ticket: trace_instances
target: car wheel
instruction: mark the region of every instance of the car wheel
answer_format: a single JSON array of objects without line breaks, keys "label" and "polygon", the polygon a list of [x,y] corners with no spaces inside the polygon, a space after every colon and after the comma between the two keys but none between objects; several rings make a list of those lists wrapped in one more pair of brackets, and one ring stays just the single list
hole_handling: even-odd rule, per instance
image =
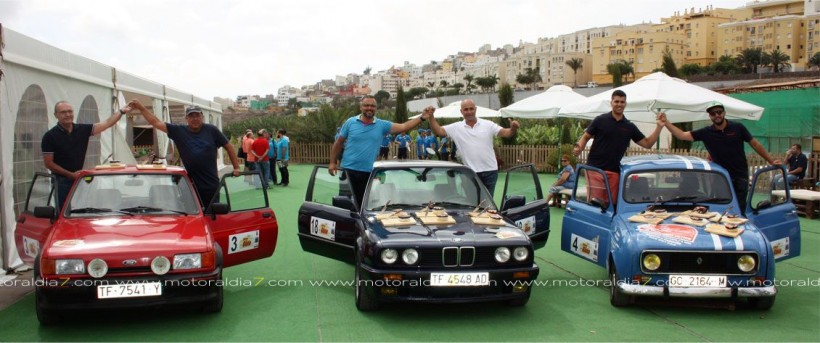
[{"label": "car wheel", "polygon": [[748,302],[754,309],[761,310],[768,310],[772,308],[775,302],[776,295],[769,297],[757,297],[747,298]]},{"label": "car wheel", "polygon": [[218,290],[216,299],[212,300],[203,307],[203,312],[208,313],[216,313],[221,312],[223,307],[224,301],[224,290],[222,282],[222,276],[221,272],[218,279],[219,283],[217,286]]},{"label": "car wheel", "polygon": [[622,307],[628,305],[632,302],[632,297],[628,295],[624,294],[618,289],[617,284],[619,279],[617,273],[613,265],[610,269],[610,284],[611,282],[610,291],[610,301],[612,306],[617,307]]},{"label": "car wheel", "polygon": [[370,311],[378,309],[378,303],[374,296],[372,288],[367,287],[361,277],[361,258],[357,250],[356,254],[355,277],[355,301],[357,309],[361,311]]}]

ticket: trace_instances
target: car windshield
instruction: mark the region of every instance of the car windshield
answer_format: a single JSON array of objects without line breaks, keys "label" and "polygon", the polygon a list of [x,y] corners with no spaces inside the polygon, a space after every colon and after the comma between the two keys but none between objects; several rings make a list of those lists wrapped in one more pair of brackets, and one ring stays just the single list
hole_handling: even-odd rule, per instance
[{"label": "car windshield", "polygon": [[673,171],[643,171],[626,175],[624,183],[623,199],[629,203],[681,202],[692,203],[718,203],[723,204],[730,203],[733,197],[727,179],[720,173],[702,170],[675,170]]},{"label": "car windshield", "polygon": [[187,181],[181,174],[149,174],[108,174],[88,175],[77,181],[75,189],[67,203],[65,211],[66,217],[89,217],[109,215],[129,215],[150,213],[155,214],[195,214],[199,212],[192,189]]},{"label": "car windshield", "polygon": [[375,173],[370,183],[370,189],[364,202],[366,210],[380,210],[390,201],[389,207],[397,207],[418,206],[432,202],[437,205],[450,208],[461,207],[473,207],[477,206],[495,208],[492,199],[486,190],[479,186],[479,181],[471,171],[464,169],[439,167],[441,168],[411,168],[380,170]]}]

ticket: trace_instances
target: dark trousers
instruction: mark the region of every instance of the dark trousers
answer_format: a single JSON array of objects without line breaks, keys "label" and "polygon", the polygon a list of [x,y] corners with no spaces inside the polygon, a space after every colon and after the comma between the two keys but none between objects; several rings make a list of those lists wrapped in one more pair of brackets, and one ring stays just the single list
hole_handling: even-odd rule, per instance
[{"label": "dark trousers", "polygon": [[398,159],[403,160],[408,158],[408,148],[406,147],[399,147],[398,150]]},{"label": "dark trousers", "polygon": [[279,168],[279,170],[281,177],[281,184],[285,186],[289,184],[289,173],[287,164],[286,162],[281,165],[283,166]]},{"label": "dark trousers", "polygon": [[276,159],[269,159],[271,180],[272,184],[277,184],[277,175],[276,171],[277,167],[276,163]]},{"label": "dark trousers", "polygon": [[732,184],[735,190],[736,195],[737,199],[740,209],[739,209],[741,214],[745,215],[746,205],[747,207],[747,199],[749,191],[749,179],[736,178],[738,179],[732,178]]},{"label": "dark trousers", "polygon": [[66,200],[71,187],[73,183],[73,180],[67,177],[61,175],[55,174],[56,180],[57,204],[56,204],[58,212],[61,210]]},{"label": "dark trousers", "polygon": [[482,172],[477,173],[477,175],[484,185],[489,191],[490,195],[494,197],[494,192],[498,177],[498,173],[497,169],[492,171],[488,171]]},{"label": "dark trousers", "polygon": [[345,173],[347,173],[349,183],[354,195],[355,199],[357,205],[361,208],[363,199],[363,195],[366,189],[367,183],[369,179],[370,172],[366,172],[349,170],[345,170]]}]

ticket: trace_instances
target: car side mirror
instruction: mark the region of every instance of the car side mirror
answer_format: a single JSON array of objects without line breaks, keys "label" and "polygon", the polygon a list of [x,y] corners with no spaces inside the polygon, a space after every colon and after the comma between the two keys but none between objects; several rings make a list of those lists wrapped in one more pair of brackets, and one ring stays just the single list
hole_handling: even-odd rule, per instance
[{"label": "car side mirror", "polygon": [[223,203],[212,203],[210,207],[210,211],[209,212],[214,215],[217,215],[226,214],[230,212],[230,208],[229,204]]},{"label": "car side mirror", "polygon": [[516,195],[512,195],[514,196],[509,196],[504,199],[502,203],[501,211],[505,211],[514,208],[518,207],[523,206],[526,204],[526,200],[524,196]]},{"label": "car side mirror", "polygon": [[52,219],[52,220],[56,218],[56,211],[54,207],[52,206],[35,206],[34,209],[33,213],[36,218],[43,218]]},{"label": "car side mirror", "polygon": [[351,211],[356,212],[356,207],[353,201],[350,197],[346,196],[334,196],[332,199],[332,206],[344,209]]},{"label": "car side mirror", "polygon": [[597,207],[601,208],[601,213],[607,212],[606,211],[607,208],[602,200],[598,198],[592,198],[589,203]]}]

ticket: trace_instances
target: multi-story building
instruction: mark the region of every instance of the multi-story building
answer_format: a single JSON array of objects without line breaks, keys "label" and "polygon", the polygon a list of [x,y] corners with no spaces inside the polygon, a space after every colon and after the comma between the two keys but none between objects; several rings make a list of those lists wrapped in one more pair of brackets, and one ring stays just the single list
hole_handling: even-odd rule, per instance
[{"label": "multi-story building", "polygon": [[807,26],[809,16],[804,15],[805,4],[813,2],[810,0],[772,0],[759,2],[751,2],[746,5],[743,20],[718,25],[718,40],[720,55],[738,56],[744,49],[753,48],[761,48],[764,53],[779,50],[790,57],[793,70],[804,68],[808,57],[808,51],[807,46],[809,42]]},{"label": "multi-story building", "polygon": [[707,66],[715,62],[721,55],[718,49],[718,25],[736,20],[745,16],[746,11],[729,9],[714,8],[710,6],[705,9],[685,9],[683,13],[675,12],[673,16],[661,19],[661,24],[655,26],[656,31],[675,32],[683,32],[686,37],[685,55],[684,64],[697,64],[701,66]]}]

